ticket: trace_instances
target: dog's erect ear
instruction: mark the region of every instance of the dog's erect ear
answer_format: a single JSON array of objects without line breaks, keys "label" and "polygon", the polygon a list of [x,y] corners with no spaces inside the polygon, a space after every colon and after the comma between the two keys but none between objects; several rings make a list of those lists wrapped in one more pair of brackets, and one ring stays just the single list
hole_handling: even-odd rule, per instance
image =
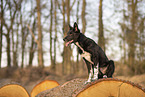
[{"label": "dog's erect ear", "polygon": [[73,28],[69,23],[69,27],[71,31]]},{"label": "dog's erect ear", "polygon": [[79,32],[78,26],[76,22],[74,24],[74,28],[75,32]]}]

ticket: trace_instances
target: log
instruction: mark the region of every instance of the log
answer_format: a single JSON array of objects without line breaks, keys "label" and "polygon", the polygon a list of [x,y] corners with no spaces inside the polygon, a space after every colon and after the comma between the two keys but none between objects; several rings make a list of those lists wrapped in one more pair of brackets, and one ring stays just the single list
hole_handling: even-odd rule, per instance
[{"label": "log", "polygon": [[55,87],[59,85],[59,83],[53,80],[45,80],[39,83],[32,89],[31,93],[31,97],[34,97],[41,92]]},{"label": "log", "polygon": [[86,79],[74,79],[56,87],[52,89],[46,90],[38,94],[36,97],[145,97],[145,91],[142,87],[137,84],[135,84],[131,82],[123,80],[112,78],[108,78],[106,79],[100,79],[93,82],[89,83],[86,85],[84,84]]},{"label": "log", "polygon": [[129,81],[120,80],[118,79],[108,78],[106,79],[101,79],[96,81],[89,84],[84,88],[82,90],[76,91],[73,95],[73,97],[145,97],[145,91],[142,87],[137,84],[135,84]]},{"label": "log", "polygon": [[28,93],[25,88],[17,84],[10,84],[6,85],[0,88],[0,97],[30,97]]},{"label": "log", "polygon": [[74,79],[65,83],[62,85],[60,85],[52,89],[47,90],[40,93],[35,97],[71,97],[73,92],[77,90],[83,89],[81,88],[85,86],[84,85],[86,79],[82,79],[76,78],[78,79]]}]

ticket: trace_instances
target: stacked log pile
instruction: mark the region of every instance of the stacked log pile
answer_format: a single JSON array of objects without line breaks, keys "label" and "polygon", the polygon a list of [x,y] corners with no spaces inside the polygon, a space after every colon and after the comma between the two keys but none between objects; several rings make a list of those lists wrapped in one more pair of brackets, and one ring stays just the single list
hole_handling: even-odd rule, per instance
[{"label": "stacked log pile", "polygon": [[[64,85],[59,85],[56,81],[48,80],[43,81],[38,84],[32,89],[31,93],[31,97],[145,97],[145,89],[140,86],[129,81],[122,80],[113,78],[107,78],[105,79],[100,79],[90,83],[86,84],[85,83],[86,79],[74,79],[63,84]],[[0,97],[30,97],[28,93],[25,89],[25,88],[20,85],[16,84],[7,84],[9,85],[5,85],[0,88]]]}]

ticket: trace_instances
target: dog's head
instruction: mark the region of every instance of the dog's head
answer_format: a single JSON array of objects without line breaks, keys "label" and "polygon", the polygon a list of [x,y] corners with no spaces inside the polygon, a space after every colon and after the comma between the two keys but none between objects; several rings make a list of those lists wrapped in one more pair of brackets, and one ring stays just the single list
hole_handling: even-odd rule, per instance
[{"label": "dog's head", "polygon": [[66,43],[66,47],[67,46],[72,43],[74,43],[78,41],[78,38],[80,34],[80,29],[79,31],[78,26],[76,22],[74,23],[74,27],[73,27],[69,25],[70,30],[68,31],[67,36],[63,39]]}]

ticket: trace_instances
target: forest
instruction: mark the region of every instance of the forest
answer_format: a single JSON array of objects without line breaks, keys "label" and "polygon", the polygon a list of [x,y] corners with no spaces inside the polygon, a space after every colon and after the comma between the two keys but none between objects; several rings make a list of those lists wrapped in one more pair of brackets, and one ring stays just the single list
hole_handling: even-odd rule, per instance
[{"label": "forest", "polygon": [[0,22],[0,68],[26,68],[37,67],[42,68],[49,67],[51,71],[66,75],[72,74],[83,73],[86,67],[78,53],[74,44],[66,48],[63,39],[66,35],[69,29],[69,24],[73,25],[74,22],[77,22],[82,33],[94,40],[95,40],[98,45],[102,47],[109,59],[111,59],[115,61],[116,70],[117,74],[123,74],[124,67],[133,75],[141,74],[145,73],[145,0],[0,0]]}]

